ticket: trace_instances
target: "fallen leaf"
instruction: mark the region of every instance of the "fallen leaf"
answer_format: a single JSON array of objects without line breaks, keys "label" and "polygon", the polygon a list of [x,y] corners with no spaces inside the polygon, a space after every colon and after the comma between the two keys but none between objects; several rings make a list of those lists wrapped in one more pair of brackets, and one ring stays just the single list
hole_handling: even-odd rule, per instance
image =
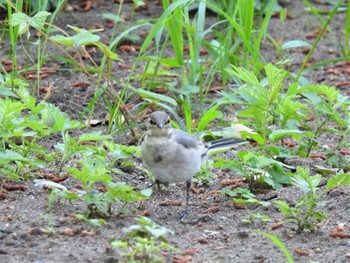
[{"label": "fallen leaf", "polygon": [[220,209],[221,208],[217,205],[213,206],[209,208],[203,212],[204,214],[209,213],[217,213]]},{"label": "fallen leaf", "polygon": [[74,236],[76,232],[74,229],[70,228],[64,228],[66,229],[61,229],[59,230],[59,234],[63,235]]},{"label": "fallen leaf", "polygon": [[205,189],[203,188],[196,188],[192,187],[191,190],[192,193],[195,194],[201,194],[205,192]]},{"label": "fallen leaf", "polygon": [[340,152],[339,153],[343,155],[350,155],[350,150],[348,149],[342,149],[338,151]]},{"label": "fallen leaf", "polygon": [[4,184],[3,187],[5,190],[10,191],[15,191],[19,190],[24,191],[28,188],[24,185],[14,185]]},{"label": "fallen leaf", "polygon": [[327,160],[327,156],[325,154],[321,154],[315,153],[313,154],[312,155],[311,153],[310,158],[314,160],[315,159],[319,158],[323,160]]},{"label": "fallen leaf", "polygon": [[311,254],[311,251],[303,250],[296,248],[295,250],[294,248],[294,253],[295,253],[302,256],[307,256]]},{"label": "fallen leaf", "polygon": [[27,229],[27,233],[30,235],[39,235],[45,233],[42,231],[43,230],[37,227],[32,227],[34,228],[29,228]]},{"label": "fallen leaf", "polygon": [[239,178],[235,179],[225,179],[221,181],[221,186],[235,185],[244,183],[245,181],[246,183],[246,179],[244,178]]},{"label": "fallen leaf", "polygon": [[208,244],[209,243],[208,239],[202,238],[199,238],[195,239],[198,243],[203,244]]},{"label": "fallen leaf", "polygon": [[342,82],[338,82],[334,85],[337,87],[341,87],[350,86],[350,81],[344,81]]},{"label": "fallen leaf", "polygon": [[196,253],[200,253],[200,249],[198,248],[191,248],[186,250],[185,250],[180,253],[183,255],[192,255]]},{"label": "fallen leaf", "polygon": [[233,202],[232,205],[234,207],[237,209],[242,210],[246,210],[247,208],[248,207],[244,204],[238,203]]},{"label": "fallen leaf", "polygon": [[285,141],[284,144],[285,147],[290,147],[291,148],[297,146],[297,143],[296,143],[292,141]]},{"label": "fallen leaf", "polygon": [[172,262],[173,263],[185,263],[190,262],[192,261],[192,257],[190,256],[182,257],[174,256]]},{"label": "fallen leaf", "polygon": [[346,238],[350,238],[350,234],[349,233],[339,232],[333,232],[333,231],[329,233],[328,236],[333,237]]},{"label": "fallen leaf", "polygon": [[163,201],[159,203],[159,206],[181,206],[182,204],[182,202],[181,201],[173,200],[165,200],[167,201]]},{"label": "fallen leaf", "polygon": [[345,74],[350,74],[350,67],[349,67],[342,69],[342,72]]},{"label": "fallen leaf", "polygon": [[86,11],[86,12],[91,10],[92,8],[92,0],[86,0],[85,4],[84,11]]},{"label": "fallen leaf", "polygon": [[82,81],[83,80],[79,81],[76,81],[71,84],[72,87],[79,87],[86,88],[90,86],[90,82],[86,81]]},{"label": "fallen leaf", "polygon": [[52,179],[53,182],[58,183],[66,180],[69,176],[70,175],[66,174],[60,177],[57,177]]},{"label": "fallen leaf", "polygon": [[4,65],[12,65],[13,63],[13,62],[4,58],[2,60],[1,58],[1,63]]},{"label": "fallen leaf", "polygon": [[336,75],[340,75],[341,73],[341,71],[337,69],[327,69],[326,72],[328,74]]},{"label": "fallen leaf", "polygon": [[209,92],[215,92],[220,91],[224,88],[221,86],[217,86],[215,87],[207,88],[206,91],[207,92],[211,93]]},{"label": "fallen leaf", "polygon": [[118,62],[117,64],[120,69],[126,69],[131,70],[132,68],[132,66],[130,65],[128,65],[122,62]]},{"label": "fallen leaf", "polygon": [[91,232],[84,230],[82,230],[81,233],[81,235],[86,236],[92,237],[96,236],[96,233],[95,232]]},{"label": "fallen leaf", "polygon": [[148,210],[143,211],[142,216],[146,217],[150,217],[151,215],[151,214],[150,210],[146,209]]},{"label": "fallen leaf", "polygon": [[210,52],[206,49],[201,49],[200,51],[200,55],[205,55],[209,53]]},{"label": "fallen leaf", "polygon": [[118,49],[119,51],[132,52],[139,51],[140,49],[140,47],[133,45],[122,45],[121,46],[120,45]]},{"label": "fallen leaf", "polygon": [[279,222],[274,224],[271,226],[272,231],[273,230],[277,229],[283,226],[283,223],[281,222]]}]

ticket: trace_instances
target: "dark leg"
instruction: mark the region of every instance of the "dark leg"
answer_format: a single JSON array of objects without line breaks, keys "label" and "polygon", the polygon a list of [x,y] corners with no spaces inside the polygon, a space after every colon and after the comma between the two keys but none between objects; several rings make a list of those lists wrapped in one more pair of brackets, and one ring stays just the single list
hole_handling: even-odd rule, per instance
[{"label": "dark leg", "polygon": [[189,194],[191,186],[191,180],[190,180],[186,182],[186,201],[185,210],[182,214],[179,219],[181,220],[186,218],[188,215],[189,198]]},{"label": "dark leg", "polygon": [[155,179],[155,180],[151,185],[150,187],[152,187],[154,191],[155,193],[156,191],[154,190],[160,190],[161,188],[160,189],[161,182],[157,179]]}]

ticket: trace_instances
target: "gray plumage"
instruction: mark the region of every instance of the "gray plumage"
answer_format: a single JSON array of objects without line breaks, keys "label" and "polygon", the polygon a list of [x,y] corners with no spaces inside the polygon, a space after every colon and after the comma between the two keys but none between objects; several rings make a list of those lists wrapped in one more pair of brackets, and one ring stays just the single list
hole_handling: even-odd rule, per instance
[{"label": "gray plumage", "polygon": [[188,204],[190,184],[193,177],[200,169],[203,162],[207,157],[208,151],[214,149],[236,145],[240,145],[247,142],[239,139],[220,139],[207,144],[197,137],[171,127],[169,115],[162,111],[155,111],[149,115],[149,121],[147,125],[147,130],[142,142],[142,158],[143,162],[152,173],[156,179],[156,183],[172,183],[187,182],[187,190],[186,209],[183,216],[186,216]]}]

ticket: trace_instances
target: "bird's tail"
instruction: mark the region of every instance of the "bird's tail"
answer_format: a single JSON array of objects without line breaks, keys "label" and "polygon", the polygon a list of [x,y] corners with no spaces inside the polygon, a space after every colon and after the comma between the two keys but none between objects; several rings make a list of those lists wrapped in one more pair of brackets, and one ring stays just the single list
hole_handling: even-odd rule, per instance
[{"label": "bird's tail", "polygon": [[208,147],[208,152],[216,151],[217,150],[224,149],[228,148],[229,149],[238,147],[244,145],[248,143],[248,141],[237,138],[222,138],[220,139],[214,140],[207,143]]}]

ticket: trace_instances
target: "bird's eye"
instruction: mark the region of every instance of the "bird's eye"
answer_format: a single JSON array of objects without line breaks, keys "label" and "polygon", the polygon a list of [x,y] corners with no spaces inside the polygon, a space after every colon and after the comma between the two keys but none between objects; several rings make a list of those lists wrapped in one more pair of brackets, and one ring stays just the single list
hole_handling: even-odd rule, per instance
[{"label": "bird's eye", "polygon": [[169,124],[170,123],[170,119],[169,118],[166,122],[166,124]]},{"label": "bird's eye", "polygon": [[155,121],[151,119],[150,122],[150,124],[155,125],[156,125]]}]

